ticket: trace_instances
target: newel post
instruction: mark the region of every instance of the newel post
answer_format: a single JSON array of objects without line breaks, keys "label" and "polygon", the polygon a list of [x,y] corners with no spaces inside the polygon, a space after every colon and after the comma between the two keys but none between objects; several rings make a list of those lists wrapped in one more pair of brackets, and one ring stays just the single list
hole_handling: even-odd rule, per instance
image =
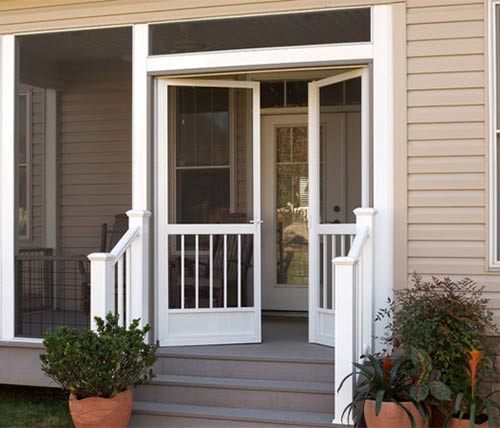
[{"label": "newel post", "polygon": [[335,417],[334,424],[352,424],[352,420],[346,416],[342,421],[342,414],[344,410],[351,402],[353,398],[354,386],[354,379],[351,377],[347,379],[340,391],[337,391],[340,384],[345,377],[352,372],[353,368],[352,364],[355,359],[355,331],[354,320],[355,316],[354,291],[356,260],[351,257],[338,257],[333,260],[335,280],[335,382]]},{"label": "newel post", "polygon": [[115,297],[113,259],[108,253],[93,253],[88,256],[91,264],[90,271],[90,325],[92,330],[96,330],[95,316],[105,319],[106,314],[110,311],[114,314],[115,310]]},{"label": "newel post", "polygon": [[[357,294],[357,317],[356,321],[358,329],[357,352],[363,354],[374,351],[374,319],[375,313],[373,295],[374,273],[374,229],[376,210],[372,208],[359,208],[354,211],[356,218],[357,229],[365,227],[369,230],[360,255],[359,278]],[[356,355],[357,360],[361,355]]]},{"label": "newel post", "polygon": [[141,319],[140,325],[144,327],[149,321],[149,229],[148,224],[151,213],[146,210],[134,209],[126,212],[129,219],[129,228],[139,228],[139,235],[134,239],[131,245],[130,270],[130,276],[131,291],[129,322],[137,317]]}]

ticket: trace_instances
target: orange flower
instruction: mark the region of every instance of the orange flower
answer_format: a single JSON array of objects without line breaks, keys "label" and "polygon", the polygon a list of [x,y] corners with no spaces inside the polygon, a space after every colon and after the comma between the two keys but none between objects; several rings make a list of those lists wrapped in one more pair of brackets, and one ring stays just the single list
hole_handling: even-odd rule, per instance
[{"label": "orange flower", "polygon": [[479,363],[481,362],[485,355],[479,350],[475,349],[468,352],[469,376],[470,374],[472,396],[475,396],[476,387],[478,382],[477,375]]},{"label": "orange flower", "polygon": [[384,372],[384,377],[385,375],[386,380],[389,379],[391,370],[394,365],[388,353],[381,365]]}]

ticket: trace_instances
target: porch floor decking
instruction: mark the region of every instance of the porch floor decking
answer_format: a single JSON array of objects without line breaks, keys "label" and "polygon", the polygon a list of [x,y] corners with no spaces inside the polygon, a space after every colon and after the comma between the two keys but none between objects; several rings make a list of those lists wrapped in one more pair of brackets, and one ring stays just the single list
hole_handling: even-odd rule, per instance
[{"label": "porch floor decking", "polygon": [[280,316],[264,316],[262,323],[262,343],[258,344],[219,345],[197,346],[163,347],[159,348],[159,355],[166,353],[172,356],[176,355],[180,356],[187,355],[205,357],[216,357],[222,359],[249,359],[290,361],[313,362],[334,362],[334,348],[308,343],[308,318]]}]

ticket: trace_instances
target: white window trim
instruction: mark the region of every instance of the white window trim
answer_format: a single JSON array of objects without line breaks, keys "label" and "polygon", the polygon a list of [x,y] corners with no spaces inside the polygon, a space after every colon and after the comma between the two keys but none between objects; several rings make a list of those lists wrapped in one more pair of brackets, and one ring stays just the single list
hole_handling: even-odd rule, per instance
[{"label": "white window trim", "polygon": [[489,245],[489,268],[500,268],[500,262],[498,248],[499,242],[498,235],[499,227],[498,223],[500,219],[498,205],[499,201],[498,192],[499,191],[497,181],[499,170],[497,163],[497,139],[500,138],[500,123],[497,123],[497,103],[500,102],[497,98],[497,89],[499,82],[497,80],[497,50],[500,46],[497,46],[497,35],[500,35],[500,26],[497,27],[495,12],[496,8],[500,6],[500,0],[495,0],[490,2],[488,14],[488,45],[489,67],[489,156],[489,227],[488,235]]},{"label": "white window trim", "polygon": [[[25,123],[26,127],[25,131],[26,139],[25,143],[26,145],[26,158],[24,163],[18,162],[18,175],[21,167],[26,169],[26,207],[27,215],[26,234],[23,235],[18,232],[18,238],[23,241],[28,241],[32,240],[32,93],[30,89],[25,89],[18,92],[18,96],[16,101],[18,102],[21,97],[26,97],[26,114]],[[19,199],[19,184],[17,187],[17,196]]]}]

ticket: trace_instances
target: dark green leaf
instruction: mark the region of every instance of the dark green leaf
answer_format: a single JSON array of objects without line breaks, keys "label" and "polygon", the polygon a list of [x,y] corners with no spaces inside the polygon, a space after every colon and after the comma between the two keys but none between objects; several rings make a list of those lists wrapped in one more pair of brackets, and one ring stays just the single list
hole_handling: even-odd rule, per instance
[{"label": "dark green leaf", "polygon": [[472,402],[470,406],[469,413],[470,411],[470,418],[469,422],[470,424],[470,428],[474,428],[475,427],[476,409],[476,403],[474,402]]},{"label": "dark green leaf", "polygon": [[375,412],[377,416],[379,415],[382,405],[384,397],[385,392],[383,390],[379,390],[376,394]]},{"label": "dark green leaf", "polygon": [[443,401],[448,401],[451,399],[451,395],[452,393],[450,389],[447,385],[440,381],[434,380],[436,381],[431,381],[429,385],[430,387],[430,392],[432,396],[438,400]]},{"label": "dark green leaf", "polygon": [[428,397],[429,393],[429,388],[428,386],[424,384],[419,387],[416,385],[412,385],[410,388],[410,395],[413,400],[419,403],[423,401]]}]

